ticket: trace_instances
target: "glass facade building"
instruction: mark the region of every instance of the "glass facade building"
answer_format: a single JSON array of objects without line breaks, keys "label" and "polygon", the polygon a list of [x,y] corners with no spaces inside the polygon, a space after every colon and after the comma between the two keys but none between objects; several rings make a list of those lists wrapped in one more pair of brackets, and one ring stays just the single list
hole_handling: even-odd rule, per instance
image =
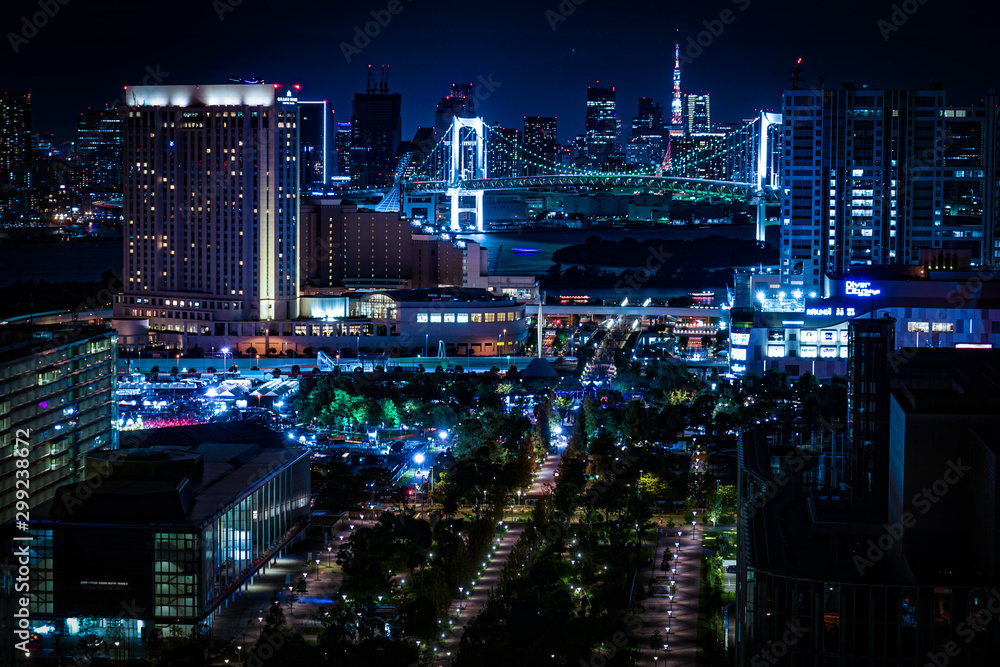
[{"label": "glass facade building", "polygon": [[41,507],[52,498],[58,486],[82,479],[84,455],[95,449],[116,446],[116,434],[111,425],[117,417],[116,389],[117,333],[101,327],[71,328],[9,327],[0,328],[0,521],[7,523],[15,518],[16,488],[15,450],[27,450],[30,508]]},{"label": "glass facade building", "polygon": [[[101,450],[88,457],[85,481],[60,487],[48,515],[33,523],[30,596],[33,624],[53,626],[57,634],[74,635],[92,632],[110,638],[117,634],[130,645],[159,636],[188,636],[195,625],[210,627],[217,613],[274,558],[302,533],[310,514],[310,464],[306,450],[286,446],[287,437],[253,424],[211,425],[125,432],[121,450]],[[130,612],[123,615],[122,601],[127,602]],[[83,620],[95,627],[83,628]]]}]

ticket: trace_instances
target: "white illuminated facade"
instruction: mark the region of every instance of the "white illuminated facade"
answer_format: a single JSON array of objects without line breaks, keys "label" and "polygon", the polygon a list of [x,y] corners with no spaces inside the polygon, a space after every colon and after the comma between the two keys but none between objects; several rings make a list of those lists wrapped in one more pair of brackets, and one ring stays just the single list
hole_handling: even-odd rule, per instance
[{"label": "white illuminated facade", "polygon": [[124,294],[116,296],[115,319],[146,318],[152,330],[213,334],[219,322],[291,319],[298,317],[298,275],[299,137],[297,100],[294,88],[265,84],[142,86],[126,89],[124,152]]},{"label": "white illuminated facade", "polygon": [[1000,283],[984,280],[973,298],[967,287],[970,280],[980,280],[974,272],[916,280],[917,271],[912,271],[911,279],[844,279],[828,281],[829,298],[819,298],[816,293],[791,295],[763,280],[749,281],[756,289],[751,309],[745,303],[731,310],[730,353],[730,371],[735,374],[760,373],[773,369],[782,370],[793,379],[809,371],[819,377],[846,374],[849,351],[848,330],[851,320],[889,315],[896,321],[895,340],[898,347],[1000,348]]}]

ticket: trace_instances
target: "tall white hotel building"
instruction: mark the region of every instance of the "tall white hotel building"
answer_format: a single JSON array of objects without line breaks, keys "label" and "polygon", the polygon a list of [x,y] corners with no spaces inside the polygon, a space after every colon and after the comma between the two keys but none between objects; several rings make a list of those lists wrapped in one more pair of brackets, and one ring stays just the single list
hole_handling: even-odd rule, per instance
[{"label": "tall white hotel building", "polygon": [[223,333],[226,322],[293,319],[298,317],[298,241],[299,227],[298,108],[293,88],[268,83],[127,87],[123,153],[124,291],[115,298],[114,313],[123,344],[130,344],[129,319],[155,330],[212,336]]}]

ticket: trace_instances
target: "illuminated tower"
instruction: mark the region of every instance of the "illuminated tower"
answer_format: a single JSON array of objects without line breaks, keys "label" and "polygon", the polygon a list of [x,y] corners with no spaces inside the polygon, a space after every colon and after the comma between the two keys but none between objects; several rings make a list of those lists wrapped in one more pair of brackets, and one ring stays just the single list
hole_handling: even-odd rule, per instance
[{"label": "illuminated tower", "polygon": [[671,121],[670,136],[682,135],[683,131],[681,80],[681,74],[679,54],[679,40],[675,45],[675,64],[673,74],[673,95],[671,105]]}]

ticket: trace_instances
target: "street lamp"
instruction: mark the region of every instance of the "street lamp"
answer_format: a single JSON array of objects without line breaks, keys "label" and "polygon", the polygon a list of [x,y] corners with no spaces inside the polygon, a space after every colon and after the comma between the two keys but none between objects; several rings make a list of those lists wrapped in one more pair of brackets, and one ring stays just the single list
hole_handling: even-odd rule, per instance
[{"label": "street lamp", "polygon": [[332,549],[331,545],[326,547],[328,554],[328,567],[332,567]]}]

